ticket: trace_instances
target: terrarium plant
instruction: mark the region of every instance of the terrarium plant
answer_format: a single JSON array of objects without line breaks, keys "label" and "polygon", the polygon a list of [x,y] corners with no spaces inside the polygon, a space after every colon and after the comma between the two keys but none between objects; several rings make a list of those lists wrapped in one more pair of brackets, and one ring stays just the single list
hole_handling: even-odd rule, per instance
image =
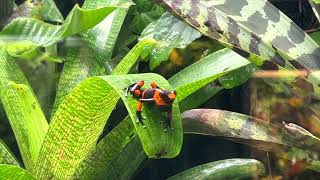
[{"label": "terrarium plant", "polygon": [[[0,141],[0,177],[8,179],[132,179],[146,159],[174,158],[179,155],[183,144],[184,133],[217,136],[269,152],[275,152],[284,159],[304,162],[307,168],[319,172],[319,138],[298,125],[285,122],[271,123],[246,115],[234,112],[206,108],[196,109],[220,91],[231,89],[244,83],[256,72],[263,70],[278,72],[291,72],[291,76],[282,76],[278,78],[271,78],[264,80],[271,87],[292,93],[296,96],[309,98],[306,105],[317,119],[318,110],[320,75],[314,70],[320,67],[318,60],[320,53],[319,48],[315,41],[270,3],[265,0],[243,0],[235,2],[230,0],[158,0],[154,2],[150,0],[85,0],[82,6],[76,5],[64,19],[53,0],[26,1],[21,4],[12,0],[2,0],[0,12],[0,67],[0,98],[7,117],[13,130],[22,160],[17,160],[4,141]],[[208,179],[243,178],[264,176],[265,172],[264,164],[256,160],[242,157],[218,161],[198,166],[170,177],[172,179]],[[46,69],[33,78],[31,74],[42,68]],[[314,9],[317,14],[317,3],[312,1]],[[44,98],[54,96],[54,102]]]}]

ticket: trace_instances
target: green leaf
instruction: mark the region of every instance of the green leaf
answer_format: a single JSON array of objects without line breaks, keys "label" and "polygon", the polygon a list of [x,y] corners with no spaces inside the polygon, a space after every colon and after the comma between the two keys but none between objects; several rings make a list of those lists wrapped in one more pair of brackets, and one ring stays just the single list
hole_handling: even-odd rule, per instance
[{"label": "green leaf", "polygon": [[20,166],[17,160],[13,154],[4,142],[0,139],[0,164],[6,164],[11,165]]},{"label": "green leaf", "polygon": [[187,170],[176,175],[172,177],[168,178],[168,180],[192,180],[196,179],[200,180],[211,179],[237,179],[256,178],[260,176],[265,174],[265,168],[262,162],[252,159],[229,159],[225,160],[221,160],[201,165]]},{"label": "green leaf", "polygon": [[[111,59],[115,44],[119,33],[130,6],[126,8],[119,8],[113,12],[102,21],[93,28],[83,33],[81,33],[82,39],[86,41],[95,54],[95,61],[106,63],[110,63],[110,59]],[[83,7],[85,9],[90,9],[108,5],[116,5],[120,4],[129,3],[133,4],[132,1],[124,0],[110,0],[106,1],[94,0],[85,0]],[[110,73],[112,69],[108,69]]]},{"label": "green leaf", "polygon": [[140,38],[140,40],[147,38],[151,38],[156,39],[157,43],[151,51],[150,57],[150,61],[149,65],[151,70],[155,69],[155,68],[161,64],[161,62],[166,61],[174,48],[184,48],[193,41],[201,36],[199,32],[188,26],[174,17],[168,13],[164,13],[160,19],[150,24],[143,32]]},{"label": "green leaf", "polygon": [[134,128],[134,126],[128,115],[125,120],[124,120],[102,139],[98,144],[94,151],[90,154],[77,170],[77,172],[73,178],[78,179],[130,179],[134,173],[137,169],[140,163],[148,157],[143,150],[142,146]]},{"label": "green leaf", "polygon": [[241,67],[224,75],[221,77],[219,79],[220,84],[226,89],[231,89],[237,86],[239,86],[248,80],[252,74],[258,70],[260,69],[255,65],[253,64],[249,64],[245,66],[243,66]]},{"label": "green leaf", "polygon": [[147,46],[151,46],[157,43],[156,42],[154,39],[144,39],[134,46],[130,51],[120,62],[112,72],[112,74],[117,75],[123,74],[127,74],[131,68],[136,62],[139,57],[143,52],[144,48]]},{"label": "green leaf", "polygon": [[26,78],[23,74],[19,67],[9,55],[2,49],[0,49],[0,96],[3,105],[7,114],[10,123],[15,135],[26,169],[32,170],[35,162],[37,158],[42,142],[46,133],[48,126],[47,122],[42,112],[38,102],[30,87],[28,86],[29,84]]},{"label": "green leaf", "polygon": [[[60,78],[59,83],[58,89],[53,110],[51,114],[53,115],[56,111],[59,105],[67,94],[69,94],[72,89],[84,79],[88,77],[97,75],[101,75],[105,74],[104,67],[102,64],[96,61],[92,61],[92,53],[89,48],[84,45],[81,45],[81,48],[75,47],[70,48],[64,68]],[[154,43],[154,41],[147,38],[146,40],[139,42],[124,58],[114,70],[113,73],[115,75],[119,75],[128,73],[131,68],[136,61],[143,50],[144,46]]]},{"label": "green leaf", "polygon": [[[104,6],[99,8],[87,10],[83,9],[76,5],[70,13],[66,19],[65,23],[62,25],[54,25],[48,24],[36,19],[28,18],[18,18],[13,21],[4,28],[2,32],[0,32],[0,47],[5,47],[9,44],[7,43],[12,41],[16,42],[23,41],[23,42],[30,41],[37,44],[37,47],[30,48],[25,50],[25,53],[29,53],[29,51],[33,51],[40,47],[44,46],[48,46],[56,42],[61,39],[83,31],[91,28],[104,19],[105,17],[118,8],[126,8],[132,4],[127,2],[118,6]],[[22,54],[19,50],[19,54]]]},{"label": "green leaf", "polygon": [[320,161],[314,157],[319,156],[320,144],[320,139],[310,133],[301,127],[291,123],[287,124],[283,122],[283,125],[273,124],[245,115],[227,111],[212,109],[196,109],[187,111],[182,114],[184,131],[186,133],[207,135],[223,137],[230,140],[248,145],[266,151],[275,153],[289,160],[301,160],[307,162],[309,168],[320,172],[319,165]]},{"label": "green leaf", "polygon": [[197,90],[203,87],[219,77],[231,71],[246,65],[250,64],[250,62],[228,49],[224,49],[211,54],[190,66],[181,71],[168,80],[170,83],[177,92],[177,96],[179,99],[183,99],[191,94]]},{"label": "green leaf", "polygon": [[[114,129],[99,142],[95,150],[86,158],[77,171],[76,178],[84,176],[84,179],[89,179],[96,178],[97,174],[102,177],[106,177],[108,179],[130,179],[140,165],[147,157],[143,151],[140,143],[131,123],[131,119],[127,117]],[[175,90],[178,90],[180,86],[185,87],[176,92],[181,95],[181,98],[177,97],[180,105],[181,101],[188,105],[187,107],[193,108],[200,104],[212,96],[213,96],[216,91],[212,92],[213,87],[209,86],[206,94],[200,94],[195,101],[191,93],[190,97],[182,93],[188,92],[186,84],[190,82],[186,81],[183,81],[184,75],[188,76],[191,83],[197,81],[201,82],[201,78],[206,79],[209,75],[201,71],[206,71],[211,74],[212,77],[219,77],[214,73],[221,73],[221,71],[214,71],[210,68],[208,68],[208,64],[215,65],[214,62],[217,62],[216,67],[220,67],[219,61],[222,64],[226,63],[225,67],[228,67],[228,71],[238,68],[231,63],[228,62],[234,62],[239,61],[235,64],[242,64],[243,67],[249,62],[230,50],[225,49],[210,55],[212,58],[205,58],[201,61],[209,61],[209,63],[202,62],[191,65],[188,71],[182,72],[180,75],[182,82],[169,80],[172,86],[176,87]],[[127,72],[130,67],[124,66],[125,63],[121,63],[123,68],[127,67],[127,70],[123,72]],[[206,84],[202,83],[202,86],[196,86],[200,88]],[[218,90],[224,89],[221,86]],[[193,75],[189,76],[190,71]],[[128,57],[132,57],[131,55],[127,55]],[[123,61],[127,61],[126,57]],[[250,77],[250,74],[246,75]],[[113,148],[114,146],[119,148]]]},{"label": "green leaf", "polygon": [[183,112],[190,109],[197,108],[219,92],[223,90],[224,88],[221,86],[217,86],[214,82],[212,83],[207,85],[194,92],[188,96],[180,102],[179,103],[179,107],[181,111],[182,112]]},{"label": "green leaf", "polygon": [[0,164],[0,179],[13,180],[21,179],[26,180],[36,180],[36,178],[31,174],[27,171],[19,167],[11,165]]},{"label": "green leaf", "polygon": [[[141,124],[136,122],[137,118],[135,113],[136,101],[131,96],[125,97],[125,89],[131,84],[143,79],[147,85],[152,81],[157,82],[159,86],[165,89],[172,89],[167,81],[160,76],[155,74],[139,74],[137,75],[114,75],[88,78],[81,83],[67,96],[59,107],[52,120],[46,137],[42,146],[37,164],[38,170],[36,174],[38,178],[46,178],[50,177],[61,178],[67,178],[72,176],[79,165],[94,147],[102,131],[105,124],[120,96],[126,106],[143,146],[144,151],[152,158],[172,158],[179,154],[182,144],[182,128],[180,118],[180,112],[176,101],[173,105],[172,129],[168,129],[165,133],[166,125],[159,123],[167,118],[155,106],[145,105],[142,114],[146,117],[145,124],[146,128],[143,128]],[[83,142],[87,144],[83,148]]]},{"label": "green leaf", "polygon": [[[112,70],[109,66],[111,56],[120,30],[127,12],[127,8],[122,8],[116,10],[95,26],[93,28],[81,33],[81,39],[78,39],[78,43],[77,46],[67,47],[67,55],[63,70],[61,74],[54,104],[51,114],[52,117],[63,99],[79,82],[88,77],[98,75],[103,75],[110,72]],[[85,0],[83,7],[85,9],[90,9],[113,5],[121,4],[130,2],[132,1],[120,0],[110,0],[106,1],[94,0]]]},{"label": "green leaf", "polygon": [[64,23],[64,19],[56,5],[54,1],[55,0],[41,0],[41,12],[44,20],[54,22]]},{"label": "green leaf", "polygon": [[2,91],[1,98],[3,105],[19,145],[20,151],[26,167],[26,168],[31,171],[37,159],[39,151],[45,136],[48,126],[47,122],[43,113],[35,97],[30,89],[26,85],[20,84],[16,84],[12,82],[7,85]]},{"label": "green leaf", "polygon": [[320,32],[314,32],[310,34],[309,34],[312,39],[319,45],[320,43]]}]

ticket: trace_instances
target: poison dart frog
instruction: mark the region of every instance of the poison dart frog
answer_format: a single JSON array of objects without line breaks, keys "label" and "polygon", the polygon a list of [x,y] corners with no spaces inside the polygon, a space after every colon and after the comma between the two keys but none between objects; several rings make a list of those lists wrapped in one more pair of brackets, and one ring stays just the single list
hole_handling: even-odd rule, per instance
[{"label": "poison dart frog", "polygon": [[139,122],[145,127],[142,120],[143,118],[141,114],[143,102],[148,103],[154,103],[158,107],[160,111],[168,113],[167,114],[167,126],[171,128],[172,110],[172,105],[175,99],[177,94],[175,91],[165,90],[161,88],[154,82],[150,82],[151,88],[143,90],[141,89],[144,85],[144,81],[141,80],[136,83],[132,84],[127,88],[126,95],[127,97],[128,92],[130,92],[134,98],[138,100],[138,101],[136,109],[136,114],[138,118],[137,122]]}]

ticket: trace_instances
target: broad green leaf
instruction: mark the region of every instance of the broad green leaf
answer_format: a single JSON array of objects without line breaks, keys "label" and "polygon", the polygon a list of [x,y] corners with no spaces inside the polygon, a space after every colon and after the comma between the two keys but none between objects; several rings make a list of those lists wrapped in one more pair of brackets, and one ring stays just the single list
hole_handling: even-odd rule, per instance
[{"label": "broad green leaf", "polygon": [[252,159],[229,159],[225,160],[222,160],[200,165],[182,172],[172,177],[168,178],[168,180],[191,180],[198,179],[196,180],[215,179],[239,179],[256,178],[260,176],[265,174],[265,168],[262,162]]},{"label": "broad green leaf", "polygon": [[12,128],[15,134],[25,165],[28,170],[32,170],[33,167],[37,159],[39,151],[43,141],[48,128],[48,125],[44,115],[35,97],[29,87],[23,84],[18,84],[11,82],[2,90],[1,99]]},{"label": "broad green leaf", "polygon": [[0,96],[1,100],[6,112],[10,123],[15,135],[26,169],[32,170],[34,164],[37,158],[38,153],[43,140],[47,130],[48,126],[47,122],[42,112],[38,102],[33,93],[26,78],[20,68],[15,62],[14,59],[7,54],[6,51],[0,48]]},{"label": "broad green leaf", "polygon": [[11,165],[20,166],[17,160],[13,154],[7,146],[1,139],[0,142],[0,164],[6,164]]},{"label": "broad green leaf", "polygon": [[131,121],[128,115],[125,120],[124,120],[109,133],[100,141],[95,149],[78,168],[74,178],[77,179],[130,179],[133,174],[137,169],[139,164],[148,157],[144,152],[142,146]]},{"label": "broad green leaf", "polygon": [[140,38],[140,40],[147,38],[152,38],[156,40],[157,44],[151,50],[149,67],[150,66],[151,71],[161,64],[161,62],[166,61],[174,48],[184,48],[193,41],[201,36],[199,32],[188,26],[174,17],[168,13],[164,13],[160,19],[151,23],[143,32]]},{"label": "broad green leaf", "polygon": [[[102,177],[107,177],[107,179],[112,179],[116,178],[121,179],[130,179],[140,165],[147,157],[143,150],[136,134],[131,124],[131,120],[127,117],[114,129],[99,142],[95,150],[86,158],[77,171],[76,177],[84,177],[84,179],[90,179],[95,178],[97,173]],[[181,98],[178,98],[179,104],[182,102],[186,104],[185,108],[192,108],[196,107],[212,96],[218,91],[211,92],[213,88],[210,85],[207,90],[207,94],[200,94],[197,100],[193,100],[193,93],[189,96],[182,95],[185,91],[182,87],[178,94],[182,94]],[[233,65],[227,62],[234,61],[238,61],[243,63],[242,66],[245,66],[248,62],[235,53],[229,50],[222,50],[216,53],[226,57],[229,53],[229,58],[224,58],[220,59],[218,55],[211,55],[212,59],[206,57],[205,61],[209,61],[213,64],[214,60],[222,64],[226,63],[230,65],[229,71],[236,69]],[[215,76],[216,71],[212,71],[207,65],[211,63],[196,63],[190,66],[190,70],[184,72],[192,72],[193,76],[181,73],[181,77],[184,75],[189,76],[190,81],[192,82],[193,78],[197,80],[201,79],[201,77],[196,75],[202,71],[207,71],[212,73],[212,76]],[[170,78],[170,84],[178,89],[180,85],[185,87],[184,85],[189,82],[181,83],[181,81],[172,81]],[[113,148],[109,145],[115,143],[115,147],[119,147],[119,143],[121,144],[120,148]],[[122,65],[127,63],[122,63],[118,66],[127,67]],[[217,87],[219,91],[224,88],[221,87]],[[129,59],[126,58],[123,60],[127,61]],[[203,76],[202,78],[207,78],[207,76]],[[123,159],[129,157],[129,160]],[[200,88],[204,86],[196,86]],[[222,73],[219,70],[218,73]],[[246,75],[250,77],[250,74]]]},{"label": "broad green leaf", "polygon": [[66,19],[65,23],[61,25],[54,25],[48,24],[36,19],[28,18],[18,18],[13,21],[4,28],[2,32],[0,32],[0,47],[6,47],[8,42],[30,41],[37,44],[37,47],[32,48],[24,51],[27,53],[43,46],[48,46],[56,42],[61,39],[91,28],[104,19],[108,15],[118,8],[126,8],[132,4],[129,2],[127,2],[118,6],[105,6],[94,9],[87,10],[83,9],[76,5],[70,13]]},{"label": "broad green leaf", "polygon": [[314,32],[310,34],[309,33],[310,37],[312,37],[315,42],[319,45],[320,43],[320,33],[318,32]]},{"label": "broad green leaf", "polygon": [[177,92],[178,99],[183,99],[204,86],[221,76],[231,71],[246,65],[250,64],[250,62],[228,49],[224,49],[211,54],[190,66],[181,71],[171,78],[169,80],[170,83]]},{"label": "broad green leaf", "polygon": [[10,165],[0,164],[0,179],[11,180],[36,180],[36,178],[31,174],[27,171],[26,170],[16,166]]},{"label": "broad green leaf", "polygon": [[[143,79],[148,84],[152,81],[157,82],[159,86],[165,89],[171,89],[169,83],[159,75],[153,74],[140,74],[136,75],[113,75],[89,78],[80,83],[64,100],[59,107],[52,120],[46,137],[42,146],[37,164],[38,170],[36,174],[37,178],[46,178],[50,177],[61,178],[66,178],[70,177],[74,174],[76,169],[94,147],[110,114],[115,106],[120,96],[127,109],[142,143],[144,151],[152,158],[172,158],[179,154],[182,144],[182,128],[180,118],[180,112],[176,100],[173,105],[172,129],[166,129],[165,124],[160,123],[166,118],[158,109],[152,105],[144,105],[142,116],[146,116],[144,123],[147,128],[143,128],[141,124],[136,122],[137,118],[135,112],[136,105],[137,101],[130,96],[126,97],[124,89],[131,84]],[[85,148],[82,143],[86,143]]]},{"label": "broad green leaf", "polygon": [[231,89],[237,86],[239,86],[248,80],[253,73],[259,70],[259,68],[255,65],[251,63],[245,66],[243,66],[237,69],[226,74],[219,78],[219,83],[226,89]]},{"label": "broad green leaf", "polygon": [[289,160],[302,160],[307,162],[309,168],[320,172],[319,161],[316,157],[319,155],[320,145],[320,139],[310,133],[301,127],[291,123],[287,124],[283,122],[283,125],[273,124],[245,115],[227,111],[212,109],[195,109],[193,110],[187,111],[182,114],[184,131],[186,133],[207,135],[223,137],[230,140],[248,145],[266,151],[273,152]]},{"label": "broad green leaf", "polygon": [[217,86],[214,82],[212,83],[207,85],[199,89],[188,96],[180,102],[179,103],[179,107],[181,111],[182,112],[183,112],[187,110],[199,107],[200,105],[204,103],[219,92],[223,90],[224,88],[221,86]]}]

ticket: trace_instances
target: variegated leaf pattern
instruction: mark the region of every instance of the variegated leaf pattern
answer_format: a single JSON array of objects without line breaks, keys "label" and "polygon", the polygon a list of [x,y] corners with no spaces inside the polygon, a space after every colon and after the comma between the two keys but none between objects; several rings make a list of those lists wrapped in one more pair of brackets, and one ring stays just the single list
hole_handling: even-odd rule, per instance
[{"label": "variegated leaf pattern", "polygon": [[159,3],[205,35],[218,41],[260,66],[264,69],[269,70],[280,70],[289,71],[303,70],[305,73],[304,77],[300,76],[282,78],[289,86],[294,86],[308,94],[315,94],[319,100],[320,96],[318,84],[320,84],[320,75],[311,70],[320,69],[320,51],[318,45],[293,22],[266,0],[239,0],[235,2],[231,0],[158,0]]}]

